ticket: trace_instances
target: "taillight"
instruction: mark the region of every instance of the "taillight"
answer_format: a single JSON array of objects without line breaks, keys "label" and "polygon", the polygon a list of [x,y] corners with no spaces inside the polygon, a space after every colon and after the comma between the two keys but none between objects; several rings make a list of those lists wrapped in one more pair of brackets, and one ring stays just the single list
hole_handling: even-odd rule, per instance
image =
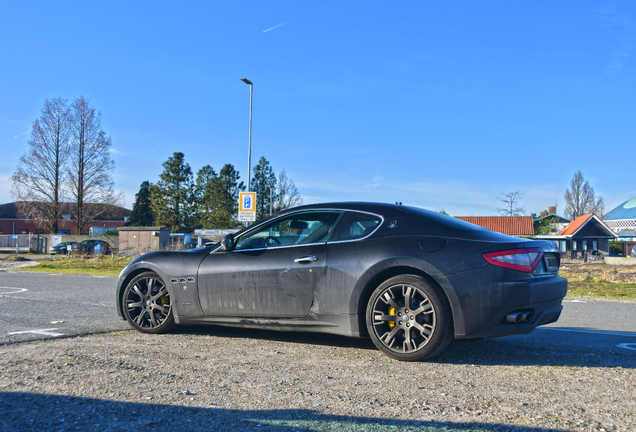
[{"label": "taillight", "polygon": [[494,265],[514,270],[525,272],[533,272],[538,265],[544,252],[538,248],[520,248],[518,249],[514,249],[487,253],[483,255],[488,262]]}]

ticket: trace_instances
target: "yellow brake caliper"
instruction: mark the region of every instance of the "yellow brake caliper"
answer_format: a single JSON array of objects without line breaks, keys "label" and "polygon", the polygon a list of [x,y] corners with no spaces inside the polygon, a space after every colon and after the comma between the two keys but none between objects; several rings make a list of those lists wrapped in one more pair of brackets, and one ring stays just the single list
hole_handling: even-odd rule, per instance
[{"label": "yellow brake caliper", "polygon": [[[396,310],[393,306],[389,306],[388,313],[390,315],[394,315],[396,314]],[[388,325],[391,330],[395,328],[396,322],[394,321],[388,321]]]}]

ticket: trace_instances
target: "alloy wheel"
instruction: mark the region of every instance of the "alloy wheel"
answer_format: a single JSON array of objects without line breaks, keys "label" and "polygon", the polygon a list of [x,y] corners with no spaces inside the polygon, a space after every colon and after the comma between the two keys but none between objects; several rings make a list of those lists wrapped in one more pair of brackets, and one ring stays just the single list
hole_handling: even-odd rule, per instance
[{"label": "alloy wheel", "polygon": [[373,327],[376,334],[385,346],[393,351],[403,353],[416,352],[429,343],[435,332],[437,322],[435,310],[429,298],[420,288],[406,284],[399,284],[386,288],[377,298],[373,306]]},{"label": "alloy wheel", "polygon": [[417,361],[437,356],[449,345],[453,338],[453,330],[452,315],[448,301],[440,289],[420,276],[414,275],[399,275],[386,280],[374,290],[367,305],[366,323],[369,334],[376,347],[389,356],[401,361]]},{"label": "alloy wheel", "polygon": [[157,333],[166,331],[174,325],[170,295],[166,286],[162,280],[154,273],[147,272],[135,277],[129,284],[124,293],[123,304],[125,316],[131,325],[141,331],[151,333]]}]

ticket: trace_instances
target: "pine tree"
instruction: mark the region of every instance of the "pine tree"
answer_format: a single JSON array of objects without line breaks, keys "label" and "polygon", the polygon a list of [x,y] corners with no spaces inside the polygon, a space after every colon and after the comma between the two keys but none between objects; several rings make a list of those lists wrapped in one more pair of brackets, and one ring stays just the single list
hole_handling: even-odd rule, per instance
[{"label": "pine tree", "polygon": [[213,209],[210,221],[210,228],[238,228],[243,225],[237,221],[239,193],[245,190],[244,183],[239,181],[241,177],[232,164],[226,164],[221,170],[218,176],[211,186],[210,196],[213,197]]},{"label": "pine tree", "polygon": [[154,216],[152,212],[151,201],[151,193],[150,191],[151,185],[148,181],[144,181],[141,185],[139,191],[135,196],[135,201],[130,219],[130,226],[154,226]]},{"label": "pine tree", "polygon": [[194,195],[192,191],[193,187],[193,177],[191,168],[184,160],[184,153],[176,152],[163,164],[164,170],[158,183],[150,187],[152,208],[157,225],[170,227],[173,232],[188,232],[192,231],[193,219]]},{"label": "pine tree", "polygon": [[195,200],[196,206],[195,213],[196,211],[195,223],[197,228],[210,228],[212,213],[215,208],[213,188],[217,178],[217,175],[215,171],[210,165],[206,165],[199,170],[194,188],[196,197]]},{"label": "pine tree", "polygon": [[270,212],[270,206],[277,200],[276,187],[276,176],[270,164],[265,157],[261,157],[258,164],[253,169],[254,174],[251,183],[251,192],[256,192],[256,219],[259,220],[269,216]]}]

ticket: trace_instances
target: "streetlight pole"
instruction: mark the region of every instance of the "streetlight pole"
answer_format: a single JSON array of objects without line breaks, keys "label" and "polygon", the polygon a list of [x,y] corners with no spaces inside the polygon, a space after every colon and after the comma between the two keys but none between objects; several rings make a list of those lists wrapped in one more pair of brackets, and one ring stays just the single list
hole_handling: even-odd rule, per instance
[{"label": "streetlight pole", "polygon": [[253,87],[253,83],[246,78],[240,78],[243,82],[250,85],[250,109],[249,132],[249,136],[248,159],[248,178],[247,191],[250,192],[251,174],[251,146],[252,124],[252,107]]}]

